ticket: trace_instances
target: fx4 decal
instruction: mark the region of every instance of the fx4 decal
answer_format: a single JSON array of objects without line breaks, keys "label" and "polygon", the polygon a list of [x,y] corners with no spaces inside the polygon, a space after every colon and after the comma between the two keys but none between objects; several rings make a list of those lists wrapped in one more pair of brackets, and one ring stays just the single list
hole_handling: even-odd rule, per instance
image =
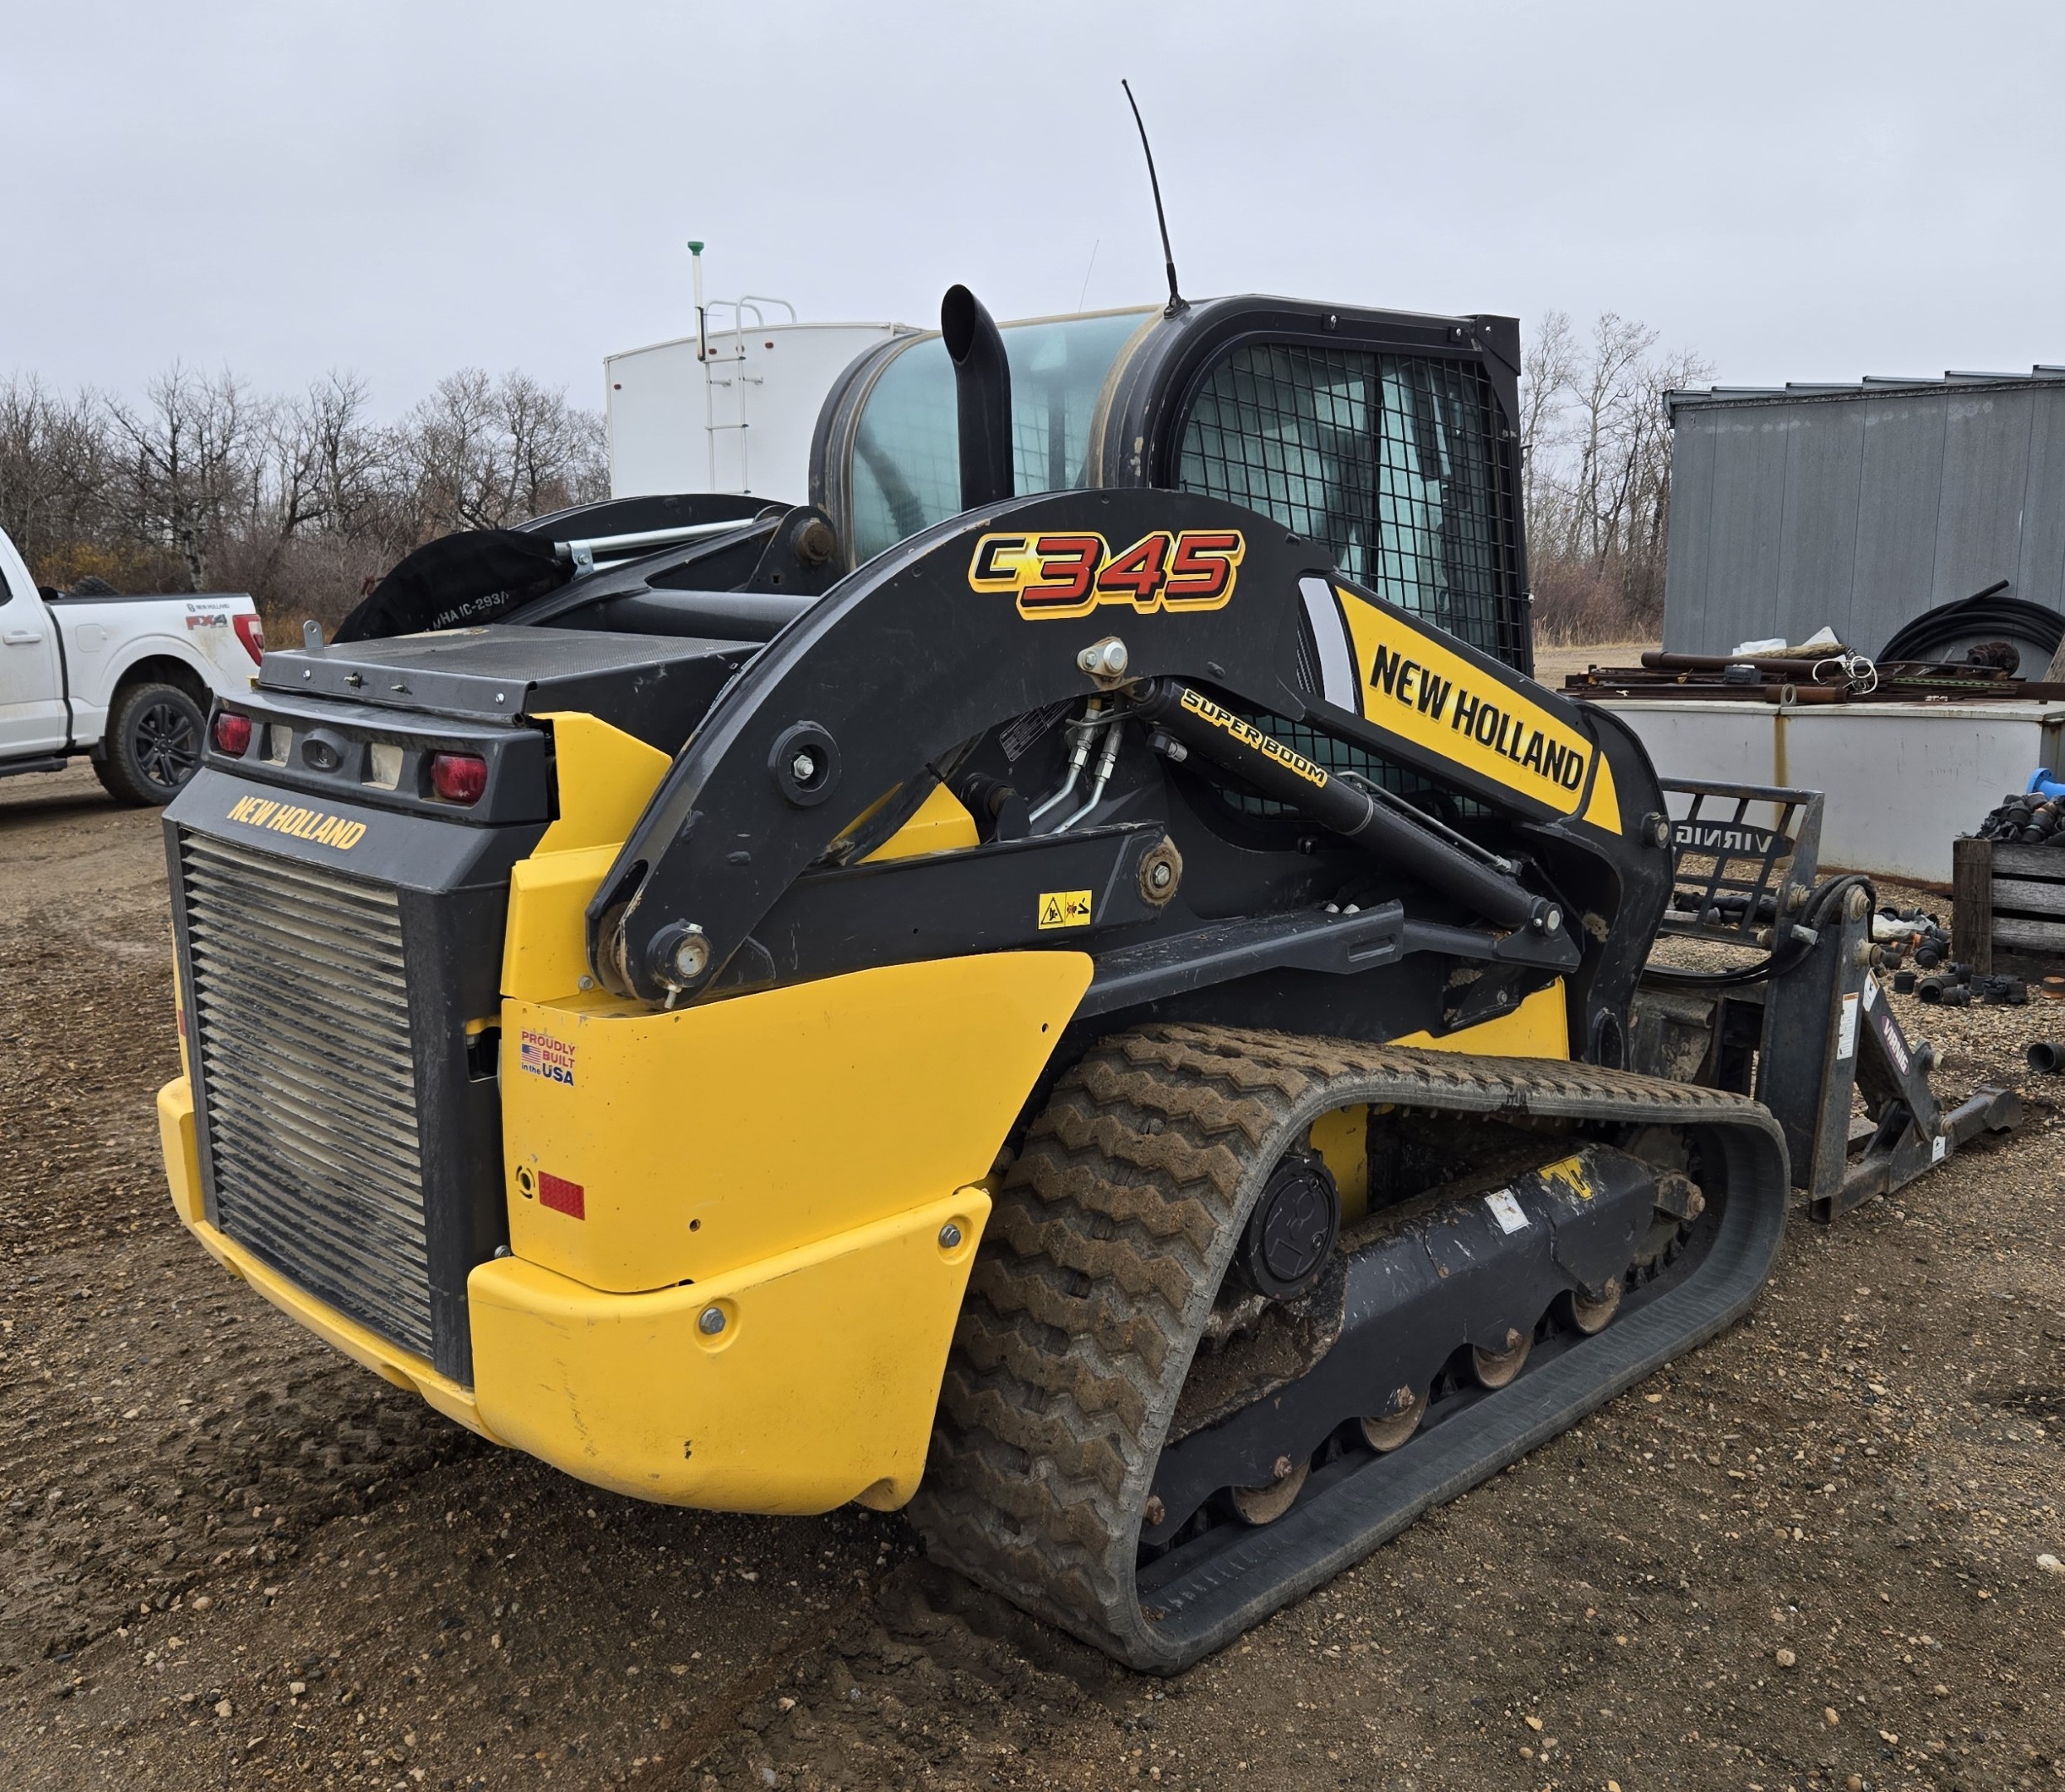
[{"label": "fx4 decal", "polygon": [[969,582],[975,592],[1013,594],[1021,618],[1081,617],[1105,604],[1128,604],[1141,614],[1217,610],[1230,600],[1245,548],[1244,536],[1238,530],[1154,531],[1116,553],[1103,535],[1090,532],[994,533],[980,537],[970,565]]}]

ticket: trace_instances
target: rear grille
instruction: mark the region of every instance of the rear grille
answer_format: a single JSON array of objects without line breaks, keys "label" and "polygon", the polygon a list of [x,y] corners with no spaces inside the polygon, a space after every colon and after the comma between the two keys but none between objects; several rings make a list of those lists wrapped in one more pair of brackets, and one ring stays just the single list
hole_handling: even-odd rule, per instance
[{"label": "rear grille", "polygon": [[430,1273],[406,957],[398,901],[394,891],[182,830],[179,840],[197,1064],[217,1222],[223,1230],[304,1288],[397,1343],[428,1356],[431,1347]]}]

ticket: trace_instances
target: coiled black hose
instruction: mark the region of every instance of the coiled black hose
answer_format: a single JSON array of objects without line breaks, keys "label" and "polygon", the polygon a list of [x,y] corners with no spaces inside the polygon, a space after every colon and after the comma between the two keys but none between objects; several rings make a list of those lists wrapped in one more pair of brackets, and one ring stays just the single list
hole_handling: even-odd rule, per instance
[{"label": "coiled black hose", "polygon": [[[1762,962],[1725,971],[1702,971],[1680,967],[1653,965],[1644,967],[1644,977],[1685,988],[1715,989],[1739,986],[1766,980],[1795,968],[1812,948],[1811,943],[1794,939],[1789,928],[1783,940]],[[1867,894],[1868,908],[1877,908],[1875,886],[1863,874],[1848,874],[1824,881],[1813,890],[1794,925],[1819,930],[1831,903],[1839,903],[1851,888],[1862,888]]]}]

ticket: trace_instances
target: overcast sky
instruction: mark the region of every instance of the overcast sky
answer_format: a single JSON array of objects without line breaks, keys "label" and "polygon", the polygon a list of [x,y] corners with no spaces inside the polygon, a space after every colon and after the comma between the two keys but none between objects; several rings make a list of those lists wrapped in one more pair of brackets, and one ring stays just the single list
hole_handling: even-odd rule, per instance
[{"label": "overcast sky", "polygon": [[1758,382],[2065,363],[2058,6],[1534,4],[1075,3],[641,3],[641,0],[181,4],[179,0],[4,0],[0,17],[0,181],[7,252],[0,265],[0,369],[132,392],[174,358],[288,390],[334,368],[364,373],[387,412],[458,365],[525,368],[600,405],[602,355],[691,329],[687,237],[707,239],[712,292],[782,295],[808,319],[892,318],[932,324],[942,289],[965,280],[1001,318],[1157,298],[1162,284],[1147,182],[1118,80],[1131,75],[1153,135],[1184,288],[1196,297],[1245,290],[1438,311],[1621,313],[1705,355],[1727,382]]}]

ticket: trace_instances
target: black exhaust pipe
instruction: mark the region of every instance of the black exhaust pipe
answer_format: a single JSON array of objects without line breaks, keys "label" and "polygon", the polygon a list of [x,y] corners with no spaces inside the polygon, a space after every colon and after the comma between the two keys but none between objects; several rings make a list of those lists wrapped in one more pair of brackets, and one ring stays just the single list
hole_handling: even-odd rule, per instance
[{"label": "black exhaust pipe", "polygon": [[1011,498],[1015,493],[1011,436],[1011,374],[1000,331],[988,311],[966,286],[956,284],[945,293],[941,309],[941,329],[956,376],[962,509],[968,510]]}]

